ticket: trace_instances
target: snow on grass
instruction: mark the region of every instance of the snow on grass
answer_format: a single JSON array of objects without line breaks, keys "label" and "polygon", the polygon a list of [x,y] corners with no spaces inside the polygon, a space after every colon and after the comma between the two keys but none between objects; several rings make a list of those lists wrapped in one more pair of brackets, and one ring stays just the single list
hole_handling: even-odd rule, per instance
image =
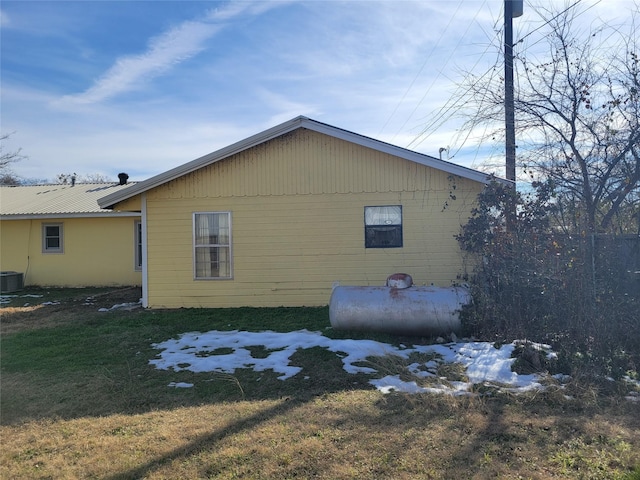
[{"label": "snow on grass", "polygon": [[[6,294],[2,294],[4,295],[0,295],[0,305],[3,305],[12,303],[13,299],[18,298],[39,298],[43,296],[44,295],[30,294],[24,294],[20,295],[14,294],[15,295]],[[24,306],[28,306],[29,304],[28,303]]]},{"label": "snow on grass", "polygon": [[[142,298],[137,302],[133,302],[117,304],[109,308],[99,308],[98,311],[101,312],[109,312],[113,311],[120,310],[130,311],[134,309],[141,308],[142,306]],[[86,306],[89,303],[85,303]]]},{"label": "snow on grass", "polygon": [[[420,354],[429,360],[411,363],[405,368],[417,378],[436,377],[438,368],[444,364],[461,364],[469,381],[450,381],[436,378],[436,383],[421,387],[416,381],[402,381],[399,375],[388,375],[382,378],[374,378],[369,382],[382,392],[400,391],[413,393],[428,392],[447,393],[453,395],[470,394],[475,384],[489,384],[502,386],[516,392],[542,388],[538,374],[520,375],[510,370],[515,358],[511,357],[516,343],[498,346],[485,342],[461,342],[438,345],[396,346],[371,340],[331,339],[319,333],[306,330],[284,333],[269,331],[252,332],[236,331],[191,332],[152,346],[161,352],[149,362],[158,369],[179,371],[234,373],[236,369],[251,368],[255,371],[274,370],[282,381],[292,377],[301,371],[301,367],[291,365],[290,358],[297,350],[320,347],[336,353],[342,361],[344,370],[349,374],[364,373],[374,376],[379,375],[374,362],[368,361],[373,357],[396,357],[408,361],[412,355]],[[248,347],[263,347],[268,353],[257,358],[252,355]]]}]

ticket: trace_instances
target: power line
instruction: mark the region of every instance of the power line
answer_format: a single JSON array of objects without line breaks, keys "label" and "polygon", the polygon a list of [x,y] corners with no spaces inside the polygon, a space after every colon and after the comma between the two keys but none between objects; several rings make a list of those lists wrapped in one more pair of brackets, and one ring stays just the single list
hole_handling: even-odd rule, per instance
[{"label": "power line", "polygon": [[[411,89],[424,69],[427,63],[430,59],[443,36],[442,34],[436,43],[432,48],[431,51],[424,61],[421,67],[406,90],[401,99],[397,104],[393,111],[387,119],[380,132],[381,134],[389,123],[391,119],[396,113],[398,109],[405,99]],[[460,0],[460,2],[454,13],[445,28],[444,33],[447,31],[460,7],[461,7],[463,0]]]},{"label": "power line", "polygon": [[[457,93],[461,88],[460,84],[450,98],[437,112],[433,118],[423,127],[421,131],[407,146],[408,148],[415,143],[418,139],[423,138],[415,145],[417,146],[427,139],[435,131],[434,128],[437,124],[436,130],[460,111],[463,100],[468,93],[476,84],[469,86],[464,93]],[[471,69],[472,72],[481,60],[485,56],[496,36],[489,37],[489,42],[487,46]],[[492,67],[479,77],[476,83],[483,79],[489,73],[495,70],[498,61],[500,57],[498,58]],[[498,19],[493,26],[493,32],[497,32]],[[473,20],[466,29],[465,34],[471,27]],[[460,45],[463,36],[461,36],[456,48]],[[457,99],[451,104],[452,98]],[[478,14],[477,12],[473,21],[477,18]],[[452,114],[446,115],[450,112],[455,109]],[[421,101],[426,97],[425,93]],[[415,108],[411,115],[417,110]],[[427,135],[424,134],[430,131]]]},{"label": "power line", "polygon": [[[521,43],[528,37],[542,28],[548,25],[553,21],[571,9],[579,5],[583,0],[575,0],[577,1],[566,8],[566,9],[554,16],[550,19],[544,22],[544,23],[528,33],[523,37],[513,44]],[[583,13],[599,4],[603,0],[598,0],[597,2],[588,7],[585,11],[579,14]]]},{"label": "power line", "polygon": [[[439,128],[458,113],[459,113],[462,107],[463,100],[475,86],[489,74],[496,71],[496,68],[501,58],[501,51],[500,51],[493,66],[491,67],[463,92],[460,93],[460,86],[454,93],[446,103],[437,112],[434,118],[425,125],[420,132],[407,146],[407,148],[415,144],[414,148],[420,145],[434,133]],[[550,23],[571,9],[576,7],[584,0],[576,0],[576,2],[570,5],[561,12],[555,15],[514,43],[514,46],[519,43],[523,43],[524,40]],[[455,156],[464,146],[471,135],[470,129],[461,144],[451,158]],[[543,39],[529,45],[519,52],[520,56]],[[591,5],[578,15],[580,15],[593,8],[603,0],[597,0],[597,2]],[[486,54],[492,44],[490,42],[485,51],[481,54],[481,58]],[[499,20],[494,23],[494,30],[496,30]],[[479,63],[480,58],[471,70]],[[456,98],[452,103],[451,98]]]},{"label": "power line", "polygon": [[[478,16],[479,12],[486,3],[486,0],[485,0],[478,11],[476,13],[473,20],[470,22],[465,31],[464,34],[460,35],[458,42],[449,56],[442,66],[438,74],[433,80],[430,85],[425,92],[420,100],[416,105],[408,117],[399,129],[400,132],[412,117],[428,95],[438,79],[441,75],[444,68],[449,62],[457,50],[461,43],[464,37],[471,27],[471,26]],[[445,33],[451,23],[462,3],[462,1],[458,6],[458,8],[450,20],[445,31]],[[434,47],[434,50],[437,45],[437,43]],[[398,135],[396,134],[393,138]],[[440,37],[444,36],[444,34]]]},{"label": "power line", "polygon": [[[467,87],[464,92],[460,92],[462,87],[459,84],[457,89],[444,106],[440,108],[433,119],[423,127],[421,131],[412,142],[408,144],[407,148],[415,143],[419,139],[421,140],[415,145],[416,147],[429,138],[434,131],[459,112],[463,104],[467,94],[481,81],[489,74],[493,74],[496,70],[498,63],[502,58],[498,55],[495,62],[487,71],[477,78],[475,82]],[[471,70],[475,68],[490,48],[490,43],[474,65]],[[455,99],[451,104],[451,98]]]}]

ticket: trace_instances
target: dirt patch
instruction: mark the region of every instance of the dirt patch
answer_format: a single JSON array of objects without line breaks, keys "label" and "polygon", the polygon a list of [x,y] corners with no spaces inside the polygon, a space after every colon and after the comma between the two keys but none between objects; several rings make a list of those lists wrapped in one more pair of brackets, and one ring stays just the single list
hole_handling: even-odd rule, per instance
[{"label": "dirt patch", "polygon": [[128,288],[96,289],[51,289],[25,290],[16,298],[29,304],[22,306],[7,305],[0,308],[0,335],[8,334],[29,329],[45,328],[69,323],[75,316],[71,313],[96,312],[102,309],[110,309],[115,305],[139,303],[141,296],[141,287],[126,287]]},{"label": "dirt patch", "polygon": [[114,305],[125,303],[134,303],[139,302],[142,296],[141,287],[127,287],[90,296],[87,300],[91,303],[99,306],[99,308],[110,308]]}]

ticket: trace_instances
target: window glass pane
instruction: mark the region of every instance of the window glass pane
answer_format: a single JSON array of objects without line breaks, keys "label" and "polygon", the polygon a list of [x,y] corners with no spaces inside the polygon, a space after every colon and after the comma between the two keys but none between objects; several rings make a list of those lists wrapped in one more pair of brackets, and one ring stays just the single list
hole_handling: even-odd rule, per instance
[{"label": "window glass pane", "polygon": [[46,248],[49,249],[59,249],[60,247],[60,239],[55,237],[51,238],[47,238],[46,241]]},{"label": "window glass pane", "polygon": [[400,226],[382,227],[377,226],[373,227],[366,227],[365,232],[365,248],[383,248],[402,247],[402,231]]},{"label": "window glass pane", "polygon": [[46,237],[60,236],[59,235],[59,226],[46,226],[45,229],[45,233]]},{"label": "window glass pane", "polygon": [[196,247],[196,277],[200,278],[223,277],[230,277],[230,251],[228,247]]},{"label": "window glass pane", "polygon": [[229,216],[225,213],[220,214],[197,214],[195,218],[195,239],[196,245],[224,245],[229,244],[230,233],[229,224]]},{"label": "window glass pane", "polygon": [[221,244],[225,245],[229,244],[230,233],[229,224],[229,216],[226,214],[217,214],[217,239],[216,244]]},{"label": "window glass pane", "polygon": [[401,206],[383,206],[381,207],[365,207],[365,225],[369,226],[372,225],[400,225],[402,222],[402,213]]},{"label": "window glass pane", "polygon": [[230,271],[231,273],[230,262],[230,251],[229,247],[218,247],[218,264],[217,262],[218,269],[218,276],[223,277],[231,277]]},{"label": "window glass pane", "polygon": [[196,245],[205,245],[210,244],[210,228],[213,228],[213,224],[214,222],[212,214],[197,214],[195,217],[195,241]]}]

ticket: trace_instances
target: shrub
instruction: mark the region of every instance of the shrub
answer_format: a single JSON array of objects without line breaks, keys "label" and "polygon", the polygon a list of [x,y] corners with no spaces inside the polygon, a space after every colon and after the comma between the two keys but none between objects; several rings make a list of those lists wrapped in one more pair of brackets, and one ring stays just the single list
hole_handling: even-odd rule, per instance
[{"label": "shrub", "polygon": [[629,266],[620,257],[616,239],[610,237],[568,233],[556,227],[553,215],[557,200],[552,182],[534,183],[532,192],[524,194],[504,184],[493,182],[480,194],[477,207],[457,238],[463,250],[476,257],[476,267],[470,280],[474,302],[462,312],[463,322],[468,334],[499,341],[509,341],[517,338],[533,340],[552,344],[562,357],[559,363],[572,370],[581,369],[594,373],[619,377],[638,368],[640,357],[640,321],[637,314],[640,306],[639,284],[625,273]]}]

